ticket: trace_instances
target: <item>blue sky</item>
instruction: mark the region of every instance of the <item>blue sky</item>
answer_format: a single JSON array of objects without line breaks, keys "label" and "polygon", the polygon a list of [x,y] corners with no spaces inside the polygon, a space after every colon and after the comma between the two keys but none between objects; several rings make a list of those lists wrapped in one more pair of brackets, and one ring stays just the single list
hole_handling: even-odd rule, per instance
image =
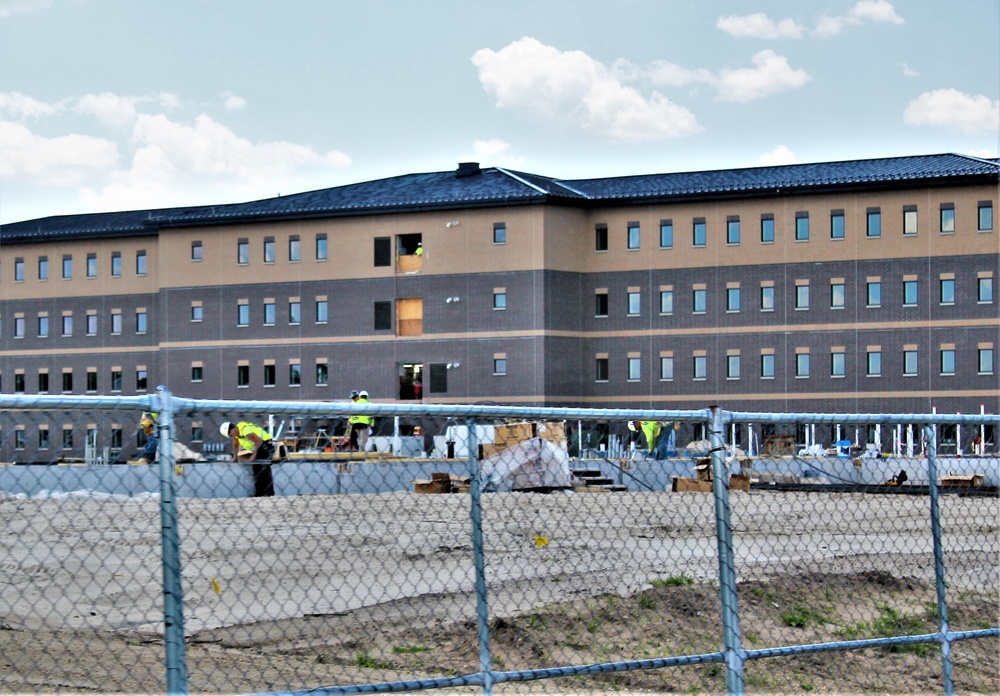
[{"label": "blue sky", "polygon": [[949,152],[996,158],[1000,144],[1000,0],[961,0],[944,4],[927,0],[364,0],[0,0],[0,223],[64,214],[245,201],[416,172],[449,170],[465,160],[569,179]]}]

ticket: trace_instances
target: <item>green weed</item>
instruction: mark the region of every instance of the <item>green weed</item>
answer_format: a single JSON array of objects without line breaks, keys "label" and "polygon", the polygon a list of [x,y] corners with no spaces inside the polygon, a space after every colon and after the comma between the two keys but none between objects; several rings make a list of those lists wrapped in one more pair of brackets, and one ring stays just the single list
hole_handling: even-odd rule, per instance
[{"label": "green weed", "polygon": [[685,575],[680,575],[661,579],[655,579],[650,582],[653,587],[678,586],[686,586],[693,585],[696,581],[692,578]]}]

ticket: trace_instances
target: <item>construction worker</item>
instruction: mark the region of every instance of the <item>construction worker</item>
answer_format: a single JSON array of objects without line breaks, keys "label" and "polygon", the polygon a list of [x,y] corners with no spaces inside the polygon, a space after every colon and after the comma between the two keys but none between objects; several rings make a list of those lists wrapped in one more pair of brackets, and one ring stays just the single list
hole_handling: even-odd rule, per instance
[{"label": "construction worker", "polygon": [[422,242],[418,242],[417,248],[416,248],[415,252],[414,252],[416,256],[422,256],[424,252],[422,245]]},{"label": "construction worker", "polygon": [[[366,446],[370,432],[370,428],[374,421],[373,417],[365,414],[354,414],[349,417],[350,435],[350,444],[353,449],[361,451],[365,451]],[[351,391],[351,397],[353,403],[360,404],[365,404],[369,403],[367,390]]]},{"label": "construction worker", "polygon": [[641,430],[645,438],[649,457],[655,459],[664,459],[670,456],[676,455],[675,432],[679,425],[673,422],[645,421],[629,421],[628,426],[631,431]]},{"label": "construction worker", "polygon": [[150,412],[143,412],[141,416],[139,424],[146,438],[146,443],[142,454],[137,461],[140,464],[149,464],[154,462],[157,454],[158,446],[158,437],[156,426],[158,419],[158,413]]},{"label": "construction worker", "polygon": [[249,460],[252,464],[255,493],[256,497],[268,497],[274,495],[273,479],[270,467],[270,461],[274,453],[274,443],[271,435],[265,430],[249,422],[237,422],[225,421],[220,427],[220,433],[231,439],[234,462],[239,460],[239,453],[241,449],[246,450],[250,452]]}]

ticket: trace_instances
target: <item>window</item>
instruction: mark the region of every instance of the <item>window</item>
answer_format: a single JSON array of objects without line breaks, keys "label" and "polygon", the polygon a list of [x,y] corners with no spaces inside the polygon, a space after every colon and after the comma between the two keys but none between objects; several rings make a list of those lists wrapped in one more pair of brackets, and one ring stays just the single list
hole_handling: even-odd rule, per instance
[{"label": "window", "polygon": [[316,323],[327,323],[328,319],[328,309],[329,305],[327,300],[317,300],[315,305],[316,313]]},{"label": "window", "polygon": [[693,292],[693,313],[706,313],[707,309],[707,289],[695,289]]},{"label": "window", "polygon": [[112,369],[110,373],[110,390],[120,392],[122,388],[122,371],[119,369]]},{"label": "window", "polygon": [[328,367],[327,363],[317,362],[315,368],[315,381],[317,386],[324,386],[328,384]]},{"label": "window", "polygon": [[203,261],[203,247],[201,241],[191,241],[191,261]]},{"label": "window", "polygon": [[199,322],[203,321],[203,306],[200,304],[192,304],[190,309],[191,311],[191,322]]},{"label": "window", "polygon": [[41,256],[38,260],[38,280],[43,281],[48,279],[48,260],[46,256]]},{"label": "window", "polygon": [[379,237],[374,239],[374,257],[373,262],[375,267],[388,267],[392,265],[392,246],[390,237]]},{"label": "window", "polygon": [[660,359],[660,381],[672,381],[674,378],[674,358],[671,356],[662,356]]},{"label": "window", "polygon": [[290,301],[288,305],[289,314],[288,315],[289,324],[296,325],[301,322],[301,303],[298,301]]},{"label": "window", "polygon": [[95,253],[88,253],[86,259],[86,274],[87,278],[96,278],[97,274],[97,258]]},{"label": "window", "polygon": [[640,248],[641,238],[640,226],[638,222],[629,222],[627,226],[627,250],[636,250]]},{"label": "window", "polygon": [[661,249],[673,248],[673,237],[674,237],[672,220],[661,220],[660,225],[660,240],[659,245]]},{"label": "window", "polygon": [[113,426],[111,430],[111,446],[112,450],[119,450],[122,448],[123,436],[122,428]]},{"label": "window", "polygon": [[374,302],[374,330],[392,330],[392,319],[391,302],[383,301]]},{"label": "window", "polygon": [[628,357],[628,381],[639,381],[641,378],[641,358],[637,357]]},{"label": "window", "polygon": [[237,386],[245,388],[249,386],[250,374],[249,365],[238,365]]},{"label": "window", "polygon": [[147,272],[147,253],[141,250],[136,252],[136,274],[139,276],[145,276]]},{"label": "window", "polygon": [[493,375],[507,375],[507,358],[493,358]]},{"label": "window", "polygon": [[830,220],[830,235],[831,239],[845,239],[845,220],[844,211],[842,210],[832,210]]},{"label": "window", "polygon": [[14,322],[14,338],[24,338],[25,334],[25,321],[24,317],[15,317]]},{"label": "window", "polygon": [[955,232],[955,212],[953,203],[942,203],[940,207],[940,230],[941,234],[951,234]]},{"label": "window", "polygon": [[443,363],[432,363],[429,370],[430,378],[429,389],[430,393],[437,393],[444,394],[448,392],[448,372],[447,365]]},{"label": "window", "polygon": [[299,262],[301,259],[301,243],[298,235],[292,235],[289,239],[288,249],[289,261],[293,263]]},{"label": "window", "polygon": [[263,322],[265,326],[274,325],[276,321],[276,309],[274,301],[264,301],[263,310],[264,315]]},{"label": "window", "polygon": [[740,370],[741,366],[740,355],[736,354],[727,356],[727,379],[734,380],[738,380],[740,377]]},{"label": "window", "polygon": [[73,332],[73,317],[70,313],[69,315],[63,315],[62,320],[62,336],[67,337],[72,336]]},{"label": "window", "polygon": [[250,308],[248,303],[244,302],[240,302],[238,305],[238,310],[237,325],[244,327],[249,325],[250,319]]},{"label": "window", "polygon": [[147,389],[148,379],[148,374],[146,369],[138,368],[136,372],[136,391],[144,391]]},{"label": "window", "polygon": [[987,348],[978,348],[978,368],[979,374],[993,374],[994,370],[994,355],[992,346]]},{"label": "window", "polygon": [[315,257],[317,261],[325,261],[328,257],[328,245],[326,233],[321,233],[316,235],[315,246]]},{"label": "window", "polygon": [[732,245],[736,245],[740,244],[741,231],[740,228],[740,220],[739,216],[727,216],[727,244]]},{"label": "window", "polygon": [[272,264],[276,262],[275,241],[273,237],[266,237],[263,242],[263,262],[266,264]]},{"label": "window", "polygon": [[506,244],[506,224],[502,222],[494,223],[493,234],[493,244],[498,245]]},{"label": "window", "polygon": [[940,351],[940,369],[941,375],[954,375],[956,366],[955,361],[955,350],[951,348],[947,348]]},{"label": "window", "polygon": [[98,318],[96,314],[88,313],[86,320],[87,325],[86,330],[86,334],[89,336],[93,336],[97,334],[97,328]]},{"label": "window", "polygon": [[918,303],[918,284],[916,280],[904,280],[903,286],[904,306],[916,306]]},{"label": "window", "polygon": [[204,431],[203,426],[194,424],[192,424],[191,433],[191,440],[195,442],[202,442],[204,439]]},{"label": "window", "polygon": [[493,295],[493,309],[498,310],[502,310],[506,309],[506,291],[495,291]]},{"label": "window", "polygon": [[199,365],[193,365],[191,369],[191,382],[203,382],[203,366]]},{"label": "window", "polygon": [[739,287],[731,287],[727,289],[727,312],[739,312],[741,307],[741,292]]},{"label": "window", "polygon": [[122,260],[120,252],[112,252],[111,257],[111,276],[116,278],[122,276]]},{"label": "window", "polygon": [[844,377],[846,373],[846,358],[845,353],[841,350],[831,351],[831,377]]},{"label": "window", "polygon": [[940,281],[940,304],[945,305],[952,305],[955,301],[955,279],[943,278]]},{"label": "window", "polygon": [[993,227],[993,208],[992,201],[980,201],[978,204],[978,231],[983,232],[992,231]]},{"label": "window", "polygon": [[289,363],[289,386],[300,386],[302,382],[301,363]]},{"label": "window", "polygon": [[810,353],[796,353],[796,378],[806,378],[810,376]]},{"label": "window", "polygon": [[73,430],[69,428],[62,430],[63,449],[73,449]]},{"label": "window", "polygon": [[606,224],[597,224],[595,227],[595,251],[599,252],[608,251],[608,230]]},{"label": "window", "polygon": [[810,303],[810,286],[807,284],[798,284],[795,289],[795,310],[805,310],[809,309]]},{"label": "window", "polygon": [[874,377],[881,376],[882,372],[882,355],[880,349],[870,349],[867,352],[867,375],[870,377]]},{"label": "window", "polygon": [[86,392],[97,392],[97,370],[90,368],[88,368],[86,376]]},{"label": "window", "polygon": [[881,213],[879,207],[871,207],[866,210],[867,216],[867,238],[877,238],[881,237]]},{"label": "window", "polygon": [[775,355],[772,353],[763,353],[761,356],[761,379],[773,379],[775,376]]},{"label": "window", "polygon": [[73,275],[73,261],[71,255],[64,255],[62,261],[62,279],[71,279]]},{"label": "window", "polygon": [[914,376],[918,374],[918,351],[914,349],[905,349],[903,355],[903,372],[905,376]]},{"label": "window", "polygon": [[249,256],[250,252],[249,245],[249,240],[245,238],[238,239],[237,248],[237,260],[239,265],[249,265]]},{"label": "window", "polygon": [[627,295],[627,312],[629,316],[635,316],[640,314],[641,308],[641,303],[640,292],[634,291],[629,291]]},{"label": "window", "polygon": [[915,205],[903,205],[903,232],[904,236],[915,236],[918,232],[918,207]]},{"label": "window", "polygon": [[146,311],[139,310],[136,314],[136,333],[140,334],[144,334],[147,332],[148,324],[148,315]]},{"label": "window", "polygon": [[38,316],[38,337],[43,338],[48,337],[49,333],[49,318],[46,316]]},{"label": "window", "polygon": [[705,218],[694,218],[693,223],[693,246],[698,247],[704,247],[707,243],[707,224]]},{"label": "window", "polygon": [[49,430],[46,428],[42,428],[38,430],[39,440],[39,449],[48,449],[50,441],[49,434]]},{"label": "window", "polygon": [[276,366],[273,364],[265,364],[263,371],[263,386],[268,387],[274,387],[276,382]]},{"label": "window", "polygon": [[993,303],[993,277],[980,277],[978,280],[977,293],[978,303]]},{"label": "window", "polygon": [[877,307],[881,306],[881,281],[869,281],[867,284],[867,307]]},{"label": "window", "polygon": [[23,258],[15,258],[14,265],[14,278],[15,282],[23,282],[25,277],[25,266]]},{"label": "window", "polygon": [[120,310],[112,310],[111,319],[111,333],[114,335],[118,335],[122,333],[122,315]]},{"label": "window", "polygon": [[695,355],[693,358],[693,380],[703,380],[707,379],[707,356],[701,355]]},{"label": "window", "polygon": [[831,283],[831,303],[830,305],[832,309],[841,309],[845,308],[845,284],[839,281]]},{"label": "window", "polygon": [[673,290],[660,290],[660,314],[673,314],[673,309],[674,295]]},{"label": "window", "polygon": [[596,381],[603,382],[609,380],[609,365],[607,357],[597,357],[595,362],[596,374]]},{"label": "window", "polygon": [[49,376],[47,372],[39,372],[37,376],[38,380],[38,393],[47,393],[49,390]]},{"label": "window", "polygon": [[761,311],[774,311],[775,307],[775,290],[773,286],[762,286],[760,293],[760,307]]},{"label": "window", "polygon": [[599,292],[595,293],[595,316],[600,317],[604,317],[608,316],[609,306],[608,297],[608,293],[606,292]]},{"label": "window", "polygon": [[761,243],[774,243],[775,233],[774,218],[773,214],[763,214],[761,218],[760,229]]},{"label": "window", "polygon": [[26,391],[25,380],[25,376],[22,371],[22,373],[15,373],[14,389],[15,393],[23,393]]}]

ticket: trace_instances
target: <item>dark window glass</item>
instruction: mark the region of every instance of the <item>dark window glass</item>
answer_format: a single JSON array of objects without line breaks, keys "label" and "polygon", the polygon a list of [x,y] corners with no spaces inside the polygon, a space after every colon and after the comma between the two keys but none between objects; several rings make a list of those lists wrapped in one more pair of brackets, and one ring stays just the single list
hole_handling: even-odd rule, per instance
[{"label": "dark window glass", "polygon": [[374,238],[374,267],[386,267],[391,266],[392,253],[391,246],[391,238],[387,237]]},{"label": "dark window glass", "polygon": [[392,330],[392,317],[391,302],[383,301],[374,302],[374,330]]}]

